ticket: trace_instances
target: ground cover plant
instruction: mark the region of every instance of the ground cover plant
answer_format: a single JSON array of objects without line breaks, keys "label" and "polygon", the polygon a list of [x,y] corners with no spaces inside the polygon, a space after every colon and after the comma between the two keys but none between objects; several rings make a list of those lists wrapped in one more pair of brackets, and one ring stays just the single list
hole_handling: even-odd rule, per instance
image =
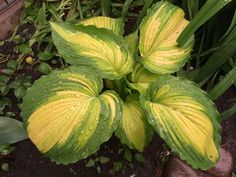
[{"label": "ground cover plant", "polygon": [[[212,6],[213,1],[209,1],[205,4],[198,1],[192,3],[183,1],[182,7],[187,15],[178,6],[166,1],[157,2],[151,1],[143,2],[127,1],[120,3],[123,8],[114,12],[112,17],[123,17],[121,18],[112,18],[96,15],[100,14],[107,15],[116,7],[107,1],[101,1],[101,9],[96,6],[86,16],[98,16],[90,18],[84,18],[81,4],[76,4],[77,9],[71,8],[75,2],[71,1],[58,2],[58,9],[49,6],[50,2],[43,3],[37,16],[38,24],[35,32],[28,42],[23,41],[17,48],[20,53],[18,63],[14,60],[8,61],[3,78],[4,88],[1,92],[4,99],[2,110],[2,116],[11,116],[11,112],[5,110],[10,104],[7,96],[10,89],[14,89],[14,94],[19,102],[23,102],[20,107],[29,137],[39,150],[53,161],[65,164],[72,163],[85,158],[97,151],[101,145],[109,139],[114,132],[121,142],[131,148],[142,152],[150,141],[155,130],[173,151],[195,168],[207,169],[215,165],[219,157],[218,151],[220,143],[220,116],[213,103],[208,97],[215,100],[234,84],[235,76],[234,60],[235,56],[235,15],[232,13],[226,14],[234,18],[229,19],[225,28],[220,30],[219,34],[212,40],[208,41],[210,33],[221,17],[216,15],[209,23],[205,22],[230,2],[219,2],[207,17],[201,18]],[[36,67],[40,72],[46,74],[32,84],[32,78],[24,76],[19,79],[14,79],[14,74],[21,70],[23,61],[30,66]],[[133,17],[138,18],[131,33],[124,35],[124,28],[126,20]],[[135,6],[135,2],[144,5],[140,15],[135,16],[135,12],[129,12],[129,7]],[[235,105],[221,116],[227,118],[235,112]],[[193,34],[204,22],[206,26],[198,31],[194,38]],[[25,138],[25,133],[13,128],[13,132],[17,132]],[[198,86],[204,86],[208,92],[209,96],[203,91]],[[228,73],[224,78],[218,79],[222,73]],[[51,65],[57,66],[56,72],[52,70]],[[4,141],[2,143],[7,144],[16,142]],[[225,8],[233,9],[234,4]],[[186,15],[191,22],[189,26]],[[203,6],[198,14],[199,6]],[[12,38],[18,38],[16,33]],[[188,80],[194,80],[198,85]],[[24,18],[31,20],[28,15]],[[35,54],[39,60],[34,59]],[[203,45],[207,40],[208,44]],[[81,20],[76,20],[79,16]]]}]

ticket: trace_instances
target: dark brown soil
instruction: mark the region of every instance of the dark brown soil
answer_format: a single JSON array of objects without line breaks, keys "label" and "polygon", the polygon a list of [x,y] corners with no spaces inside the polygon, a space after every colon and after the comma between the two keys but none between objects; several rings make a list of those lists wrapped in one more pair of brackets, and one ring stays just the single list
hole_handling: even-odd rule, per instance
[{"label": "dark brown soil", "polygon": [[28,140],[15,144],[16,150],[12,154],[5,158],[0,160],[0,163],[6,162],[9,164],[10,168],[9,172],[0,171],[0,177],[32,177],[32,175],[35,177],[126,177],[130,176],[141,177],[154,177],[156,172],[155,170],[156,168],[160,169],[163,167],[160,163],[160,151],[162,148],[160,139],[157,137],[154,138],[151,144],[144,153],[145,161],[144,163],[133,161],[131,169],[127,160],[123,168],[125,170],[122,172],[112,173],[112,167],[114,162],[122,161],[124,159],[123,152],[118,153],[122,148],[117,139],[114,136],[110,141],[103,145],[97,155],[92,156],[91,158],[94,159],[97,157],[102,156],[109,157],[110,161],[106,164],[100,165],[101,169],[100,175],[97,171],[97,166],[85,168],[86,160],[83,160],[75,164],[63,166],[64,165],[56,165],[55,163],[51,163],[50,160],[42,156],[30,141]]}]

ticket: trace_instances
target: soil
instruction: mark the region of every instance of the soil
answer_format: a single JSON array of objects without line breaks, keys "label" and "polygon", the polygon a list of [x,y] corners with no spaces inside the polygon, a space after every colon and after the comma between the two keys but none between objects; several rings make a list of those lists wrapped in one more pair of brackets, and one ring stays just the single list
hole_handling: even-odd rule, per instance
[{"label": "soil", "polygon": [[[113,173],[112,170],[113,163],[121,161],[124,159],[123,152],[119,152],[122,148],[118,141],[115,137],[111,137],[113,138],[108,142],[103,145],[97,155],[94,155],[87,159],[74,164],[65,166],[61,165],[56,165],[55,163],[51,163],[50,160],[42,156],[41,154],[29,140],[24,141],[16,144],[15,145],[16,150],[11,154],[7,157],[0,160],[0,163],[7,162],[10,168],[8,172],[0,171],[0,177],[30,177],[34,174],[34,177],[127,177],[131,176],[136,177],[154,177],[156,173],[156,169],[162,169],[162,165],[160,162],[160,150],[162,149],[161,144],[161,140],[157,137],[154,138],[151,144],[143,154],[145,159],[144,163],[133,161],[132,168],[129,165],[128,161],[126,161],[123,168],[121,168],[125,170],[123,172]],[[97,169],[97,164],[93,167],[85,167],[85,165],[89,159],[94,159],[100,156],[107,157],[111,158],[109,162],[100,166],[102,171],[98,174]]]}]

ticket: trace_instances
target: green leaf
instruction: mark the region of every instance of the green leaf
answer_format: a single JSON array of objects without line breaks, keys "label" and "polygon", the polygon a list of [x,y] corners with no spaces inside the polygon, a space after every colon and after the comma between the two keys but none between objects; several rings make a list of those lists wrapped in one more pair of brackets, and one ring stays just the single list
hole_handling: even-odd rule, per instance
[{"label": "green leaf", "polygon": [[129,49],[132,55],[133,53],[133,55],[138,51],[138,47],[137,46],[139,37],[138,36],[138,30],[134,31],[134,32],[130,34],[125,37],[125,40],[129,47]]},{"label": "green leaf", "polygon": [[150,84],[145,96],[141,96],[140,101],[143,107],[146,111],[148,115],[149,121],[154,127],[161,137],[168,145],[175,152],[179,155],[181,159],[192,165],[193,168],[199,168],[204,170],[214,166],[219,158],[219,150],[221,139],[220,135],[221,131],[220,124],[220,117],[213,102],[207,97],[206,93],[193,83],[185,79],[172,76],[161,76],[157,81]]},{"label": "green leaf", "polygon": [[145,68],[144,68],[142,64],[138,63],[137,62],[134,66],[133,72],[131,73],[129,78],[130,82],[127,82],[128,86],[132,89],[140,91],[138,92],[144,95],[150,83],[155,80],[159,78],[157,77],[160,77],[160,75],[152,73]]},{"label": "green leaf", "polygon": [[212,76],[222,65],[228,61],[231,56],[235,53],[236,49],[236,27],[233,28],[233,29],[227,37],[223,42],[219,48],[208,58],[206,63],[201,67],[198,73],[198,75],[197,73],[195,78],[194,76],[194,81],[198,83]]},{"label": "green leaf", "polygon": [[18,86],[18,87],[14,89],[14,93],[17,98],[20,99],[24,96],[26,92],[26,88],[23,86],[22,85]]},{"label": "green leaf", "polygon": [[55,56],[50,52],[42,52],[38,53],[39,60],[44,61],[52,60],[51,59]]},{"label": "green leaf", "polygon": [[115,79],[119,79],[132,71],[133,59],[130,53],[128,48],[125,43],[124,39],[120,36],[115,34],[111,31],[103,28],[97,28],[94,26],[80,26],[68,25],[64,23],[59,24],[51,23],[53,41],[57,48],[59,53],[65,60],[67,62],[73,65],[82,66],[80,65],[86,66],[94,70],[102,76],[102,78]]},{"label": "green leaf", "polygon": [[101,172],[101,167],[98,165],[96,169],[98,174],[102,173]]},{"label": "green leaf", "polygon": [[143,154],[137,153],[135,155],[135,160],[139,162],[144,163],[145,160],[143,156],[141,155]]},{"label": "green leaf", "polygon": [[27,54],[31,52],[33,50],[27,45],[29,44],[22,44],[18,46],[19,53],[20,52],[23,54]]},{"label": "green leaf", "polygon": [[8,81],[8,76],[4,75],[0,75],[0,84],[6,84]]},{"label": "green leaf", "polygon": [[101,0],[102,15],[105,16],[109,16],[111,1],[109,0]]},{"label": "green leaf", "polygon": [[234,15],[232,19],[231,23],[228,29],[222,38],[223,38],[229,34],[232,29],[236,26],[236,11],[235,9]]},{"label": "green leaf", "polygon": [[190,20],[192,20],[194,16],[196,16],[197,13],[199,9],[199,0],[189,1],[190,0],[185,0],[185,2],[187,5],[189,17]]},{"label": "green leaf", "polygon": [[114,162],[113,165],[112,171],[114,172],[118,172],[122,169],[123,165],[122,162],[118,161],[119,162]]},{"label": "green leaf", "polygon": [[190,58],[190,53],[192,49],[193,45],[193,37],[182,47],[179,46],[176,40],[181,32],[182,32],[189,22],[184,18],[184,12],[178,7],[170,3],[165,1],[161,1],[156,3],[148,12],[147,16],[143,19],[140,28],[140,35],[139,48],[141,57],[141,61],[145,68],[154,73],[163,74],[168,74],[173,73],[179,70],[186,63],[188,58]]},{"label": "green leaf", "polygon": [[230,0],[207,0],[205,4],[204,5],[193,19],[191,22],[183,32],[182,32],[177,41],[182,46],[189,40],[197,29],[219,11],[225,6],[232,1]]},{"label": "green leaf", "polygon": [[14,147],[8,144],[3,144],[5,145],[0,145],[0,155],[6,156],[7,155],[14,151],[16,149]]},{"label": "green leaf", "polygon": [[7,68],[14,70],[16,69],[18,64],[16,60],[9,60],[7,63]]},{"label": "green leaf", "polygon": [[6,112],[6,116],[9,117],[15,117],[16,116],[15,112],[8,112],[10,111]]},{"label": "green leaf", "polygon": [[25,130],[23,129],[22,122],[19,121],[11,118],[5,117],[0,117],[0,144],[11,144],[15,143],[19,141],[21,141],[27,138],[27,136]]},{"label": "green leaf", "polygon": [[111,160],[107,157],[100,157],[99,160],[101,164],[104,164],[109,162]]},{"label": "green leaf", "polygon": [[17,79],[10,83],[9,87],[11,88],[15,88],[14,89],[18,87],[22,84],[22,81],[21,80],[17,78]]},{"label": "green leaf", "polygon": [[146,14],[148,10],[148,9],[152,4],[154,0],[146,0],[144,1],[145,3],[137,19],[136,23],[136,27],[138,27],[140,24],[143,18]]},{"label": "green leaf", "polygon": [[134,0],[126,0],[123,5],[121,13],[121,17],[124,21],[125,20],[128,13],[129,8],[131,4]]},{"label": "green leaf", "polygon": [[101,78],[90,69],[83,67],[70,67],[61,71],[54,71],[50,74],[42,77],[34,83],[32,87],[28,89],[26,94],[23,99],[22,107],[22,114],[29,137],[39,150],[53,161],[64,164],[73,163],[85,158],[94,153],[98,150],[101,144],[105,142],[111,137],[113,132],[117,128],[118,121],[122,114],[120,99],[118,95],[113,91],[108,90],[100,94],[103,88],[103,83]]},{"label": "green leaf", "polygon": [[132,162],[132,158],[133,159],[131,150],[130,150],[126,148],[124,152],[124,157],[127,161]]},{"label": "green leaf", "polygon": [[95,161],[92,159],[88,159],[90,160],[86,163],[85,167],[91,167],[95,166]]},{"label": "green leaf", "polygon": [[221,116],[223,120],[227,119],[228,118],[234,114],[236,113],[236,105],[235,103],[232,107],[221,113]]},{"label": "green leaf", "polygon": [[145,147],[149,144],[150,140],[152,139],[153,131],[150,125],[148,124],[146,115],[140,106],[139,100],[137,95],[129,95],[126,99],[126,101],[122,103],[123,115],[119,123],[119,125],[116,131],[115,132],[116,136],[120,139],[121,143],[125,144],[131,148],[132,149],[136,149],[141,152],[143,151]]},{"label": "green leaf", "polygon": [[6,106],[10,106],[11,104],[11,100],[7,97],[2,97],[0,100],[0,112],[2,112],[5,108]]},{"label": "green leaf", "polygon": [[104,83],[107,89],[110,89],[116,91],[120,96],[121,97],[125,97],[125,95],[130,93],[128,88],[126,86],[126,82],[124,78],[123,78],[119,80],[110,80],[106,79],[105,78]]},{"label": "green leaf", "polygon": [[232,70],[218,83],[215,87],[208,92],[211,99],[214,100],[215,100],[220,96],[236,82],[236,66],[234,66]]},{"label": "green leaf", "polygon": [[45,62],[41,62],[37,69],[38,69],[38,71],[46,75],[50,74],[52,71],[52,69],[50,65],[49,65]]},{"label": "green leaf", "polygon": [[45,3],[43,3],[41,8],[39,9],[37,17],[38,25],[42,26],[46,24],[47,23],[46,18],[46,7]]},{"label": "green leaf", "polygon": [[0,85],[1,87],[0,88],[0,92],[2,96],[4,96],[8,94],[9,90],[9,86],[7,85]]},{"label": "green leaf", "polygon": [[2,72],[3,73],[7,75],[11,75],[15,72],[14,71],[13,69],[3,69]]}]

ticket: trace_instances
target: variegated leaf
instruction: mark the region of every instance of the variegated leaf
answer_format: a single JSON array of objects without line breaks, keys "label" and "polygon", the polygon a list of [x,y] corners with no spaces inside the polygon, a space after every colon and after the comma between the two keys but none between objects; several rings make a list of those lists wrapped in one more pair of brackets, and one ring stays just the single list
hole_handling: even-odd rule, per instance
[{"label": "variegated leaf", "polygon": [[94,153],[98,150],[101,144],[110,138],[117,125],[117,121],[121,117],[122,113],[121,105],[119,97],[114,91],[106,91],[99,95],[102,89],[103,85],[102,79],[87,68],[77,67],[71,67],[63,71],[53,71],[53,73],[36,81],[32,88],[28,89],[26,96],[23,99],[22,110],[22,114],[29,137],[39,150],[53,161],[64,164],[73,163]]},{"label": "variegated leaf", "polygon": [[123,116],[120,120],[119,126],[115,132],[117,137],[121,140],[121,142],[127,145],[131,148],[137,149],[138,151],[142,152],[144,149],[149,143],[151,139],[153,134],[153,130],[149,123],[148,124],[147,118],[143,110],[142,109],[138,99],[138,95],[129,95],[126,100],[122,105],[123,112]]},{"label": "variegated leaf", "polygon": [[132,33],[126,36],[125,35],[125,40],[129,47],[129,49],[131,53],[132,54],[134,55],[138,50],[138,41],[139,37],[138,34],[138,30],[137,30]]},{"label": "variegated leaf", "polygon": [[219,114],[214,104],[200,88],[192,82],[185,79],[179,78],[172,76],[162,76],[155,82],[151,83],[146,93],[146,95],[141,97],[141,101],[143,108],[148,112],[149,121],[155,128],[159,134],[172,149],[175,152],[179,155],[181,159],[185,160],[195,168],[207,169],[214,166],[219,158],[219,154],[218,150],[220,145],[221,139],[220,134],[221,130],[219,122],[220,120]]},{"label": "variegated leaf", "polygon": [[98,17],[94,17],[80,21],[78,25],[81,24],[85,26],[93,25],[97,27],[98,28],[105,28],[110,30],[117,34],[121,35],[122,36],[124,32],[124,23],[122,18],[113,18],[102,16],[96,16]]},{"label": "variegated leaf", "polygon": [[133,61],[132,55],[130,53],[128,47],[125,43],[123,37],[117,35],[110,30],[103,28],[98,28],[94,26],[84,26],[82,25],[78,26],[70,24],[62,23],[61,24],[51,23],[53,40],[57,48],[59,53],[65,60],[67,62],[73,65],[79,66],[83,65],[93,69],[98,73],[104,78],[113,79],[119,79],[132,71]]},{"label": "variegated leaf", "polygon": [[163,74],[167,74],[177,72],[181,66],[182,67],[190,56],[190,54],[193,44],[193,37],[188,41],[185,46],[181,47],[177,44],[177,39],[180,34],[189,23],[184,17],[184,12],[178,7],[166,1],[162,1],[156,3],[148,12],[147,16],[143,20],[140,26],[140,38],[139,47],[141,55],[141,60],[144,66],[150,71],[154,73]]},{"label": "variegated leaf", "polygon": [[134,66],[133,72],[130,75],[130,82],[128,82],[128,85],[133,89],[138,90],[141,94],[145,94],[146,91],[150,83],[155,80],[159,77],[160,77],[160,75],[152,73],[145,68],[144,68],[142,64],[138,63],[137,62]]}]

